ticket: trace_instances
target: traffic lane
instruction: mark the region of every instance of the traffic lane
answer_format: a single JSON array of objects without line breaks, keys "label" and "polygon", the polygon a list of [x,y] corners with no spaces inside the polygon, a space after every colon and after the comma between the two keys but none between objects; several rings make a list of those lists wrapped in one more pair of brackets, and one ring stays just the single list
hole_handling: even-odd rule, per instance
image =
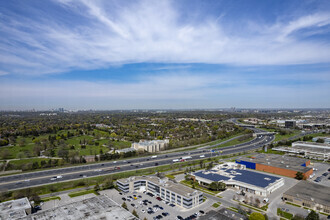
[{"label": "traffic lane", "polygon": [[[105,175],[112,174],[120,172],[133,170],[137,169],[154,167],[159,165],[163,165],[172,164],[173,162],[172,158],[167,158],[169,159],[157,161],[159,160],[144,163],[142,166],[133,164],[124,166],[119,169],[121,170],[107,171],[104,170],[100,171],[92,170],[83,172],[84,174],[79,173],[71,174],[66,174],[59,180],[52,181],[49,177],[40,179],[36,179],[26,182],[20,182],[17,184],[8,184],[0,186],[0,190],[10,190],[22,188],[26,187],[30,187],[38,185],[55,183],[70,180],[76,180],[82,178],[82,175],[86,175],[88,177],[92,177],[101,175]],[[254,148],[258,148],[262,145],[256,145],[254,146],[246,146],[243,148],[235,149],[228,149],[225,153],[219,154],[213,153],[207,152],[209,153],[204,154],[205,158],[214,157],[221,155],[225,155],[240,152]],[[192,159],[202,159],[196,155],[192,155]]]},{"label": "traffic lane", "polygon": [[[36,177],[38,176],[53,175],[57,174],[62,175],[66,173],[85,170],[105,168],[116,165],[123,165],[129,163],[131,163],[142,162],[146,160],[148,161],[152,160],[157,161],[158,159],[169,158],[173,159],[175,157],[182,156],[187,154],[199,154],[207,151],[203,150],[200,150],[198,151],[194,151],[178,153],[174,153],[166,155],[159,155],[159,157],[153,159],[148,157],[149,158],[138,158],[130,159],[126,161],[118,161],[117,163],[111,162],[107,162],[100,164],[86,165],[77,167],[63,168],[51,170],[37,172],[33,173],[29,173],[12,176],[8,176],[0,178],[1,182],[4,181],[4,182],[10,180],[17,180]],[[253,140],[252,141],[237,145],[227,147],[219,149],[221,150],[221,151],[229,149],[238,148],[247,145],[255,144],[259,142],[258,138],[257,138]]]}]

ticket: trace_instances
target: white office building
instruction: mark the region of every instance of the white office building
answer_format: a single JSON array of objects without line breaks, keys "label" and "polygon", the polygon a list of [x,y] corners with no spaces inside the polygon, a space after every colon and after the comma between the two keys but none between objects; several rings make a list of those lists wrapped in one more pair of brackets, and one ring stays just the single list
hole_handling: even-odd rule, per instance
[{"label": "white office building", "polygon": [[140,140],[140,142],[136,143],[137,142],[133,143],[132,144],[131,148],[133,148],[136,150],[143,150],[149,152],[156,152],[160,151],[165,150],[166,146],[170,145],[169,144],[169,140],[167,139],[163,139],[165,140],[152,140],[150,141]]}]

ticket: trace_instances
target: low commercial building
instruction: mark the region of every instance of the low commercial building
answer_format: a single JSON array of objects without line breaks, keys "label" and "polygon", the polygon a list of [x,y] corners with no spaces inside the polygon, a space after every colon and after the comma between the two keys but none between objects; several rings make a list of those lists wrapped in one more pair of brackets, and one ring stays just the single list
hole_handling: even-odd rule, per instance
[{"label": "low commercial building", "polygon": [[330,214],[330,187],[325,186],[307,181],[300,181],[300,182],[288,190],[284,193],[283,194],[283,200],[287,201],[303,206],[322,212]]},{"label": "low commercial building", "polygon": [[245,220],[249,219],[247,217],[243,215],[233,211],[225,208],[221,208],[220,210],[212,210],[207,213],[204,215],[198,218],[200,220]]},{"label": "low commercial building", "polygon": [[136,143],[132,143],[131,149],[132,148],[134,148],[136,150],[140,150],[140,149],[144,150],[148,152],[157,152],[163,150],[165,150],[166,146],[170,145],[169,144],[169,140],[167,139],[163,140],[154,140],[148,141],[140,140],[140,142]]},{"label": "low commercial building", "polygon": [[241,157],[238,159],[236,159],[236,163],[242,164],[246,166],[246,168],[267,172],[284,176],[295,178],[297,173],[297,172],[301,172],[306,180],[308,178],[313,174],[313,169],[309,167],[310,163],[310,160],[306,159],[274,154],[259,154],[249,157]]},{"label": "low commercial building", "polygon": [[213,182],[221,182],[225,183],[227,187],[231,187],[241,191],[247,192],[262,196],[267,196],[272,193],[279,188],[284,185],[284,180],[281,178],[248,170],[246,170],[244,166],[237,164],[237,166],[230,165],[226,166],[222,165],[219,167],[215,167],[211,170],[199,171],[191,174],[195,180],[201,185],[207,186]]},{"label": "low commercial building", "polygon": [[14,220],[22,218],[30,214],[31,214],[32,208],[28,199],[26,197],[24,198],[19,199],[15,200],[12,200],[0,203],[0,220]]},{"label": "low commercial building", "polygon": [[317,143],[311,142],[305,142],[300,141],[292,143],[292,147],[281,147],[273,148],[273,150],[284,152],[289,154],[293,154],[301,156],[309,159],[326,160],[330,160],[330,145],[328,144]]},{"label": "low commercial building", "polygon": [[137,176],[135,177],[131,177],[117,180],[117,185],[120,190],[126,193],[130,192],[139,191],[145,191],[150,192],[155,195],[166,201],[168,201],[186,209],[192,208],[197,206],[203,202],[203,193],[198,191],[174,182],[166,178],[162,179],[154,176]]},{"label": "low commercial building", "polygon": [[105,220],[139,220],[134,215],[116,203],[108,197],[104,195],[99,195],[101,196],[94,197],[80,201],[68,204],[44,211],[40,211],[31,215],[26,216],[25,218],[20,218],[23,220],[47,220],[51,219],[62,220],[82,220],[80,219],[89,220],[94,220],[98,219]]}]

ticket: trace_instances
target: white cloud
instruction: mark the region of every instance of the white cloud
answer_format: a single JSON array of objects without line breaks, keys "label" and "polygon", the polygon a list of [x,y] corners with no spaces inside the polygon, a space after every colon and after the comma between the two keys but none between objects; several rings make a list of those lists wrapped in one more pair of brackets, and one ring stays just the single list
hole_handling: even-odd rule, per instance
[{"label": "white cloud", "polygon": [[2,31],[8,37],[0,40],[0,62],[4,72],[27,74],[41,74],[63,72],[75,69],[94,69],[107,67],[111,65],[144,62],[187,63],[195,62],[200,63],[230,64],[239,65],[275,65],[325,63],[330,62],[330,43],[319,41],[302,41],[293,34],[300,30],[311,27],[318,28],[329,24],[329,16],[323,14],[303,16],[288,23],[278,23],[271,25],[262,25],[263,28],[252,36],[238,30],[234,34],[224,31],[225,24],[216,19],[212,20],[204,17],[200,23],[181,23],[179,13],[170,1],[140,1],[124,7],[116,4],[111,5],[108,1],[65,1],[57,2],[71,13],[81,16],[81,23],[72,22],[70,26],[51,17],[35,20],[21,16],[9,17],[10,23],[0,23]]}]

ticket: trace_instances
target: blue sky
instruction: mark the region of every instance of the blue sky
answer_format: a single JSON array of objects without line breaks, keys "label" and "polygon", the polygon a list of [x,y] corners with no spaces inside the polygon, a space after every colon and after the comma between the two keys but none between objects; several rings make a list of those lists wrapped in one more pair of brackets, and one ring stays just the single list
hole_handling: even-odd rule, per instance
[{"label": "blue sky", "polygon": [[29,1],[1,0],[0,7],[0,110],[27,109],[48,109],[62,107],[69,109],[129,109],[164,108],[169,109],[192,108],[222,108],[234,106],[240,108],[330,108],[330,2],[326,0],[290,1],[285,0],[263,1],[258,0],[226,1],[115,1],[85,0],[79,1],[61,0],[53,1],[33,0]]}]

